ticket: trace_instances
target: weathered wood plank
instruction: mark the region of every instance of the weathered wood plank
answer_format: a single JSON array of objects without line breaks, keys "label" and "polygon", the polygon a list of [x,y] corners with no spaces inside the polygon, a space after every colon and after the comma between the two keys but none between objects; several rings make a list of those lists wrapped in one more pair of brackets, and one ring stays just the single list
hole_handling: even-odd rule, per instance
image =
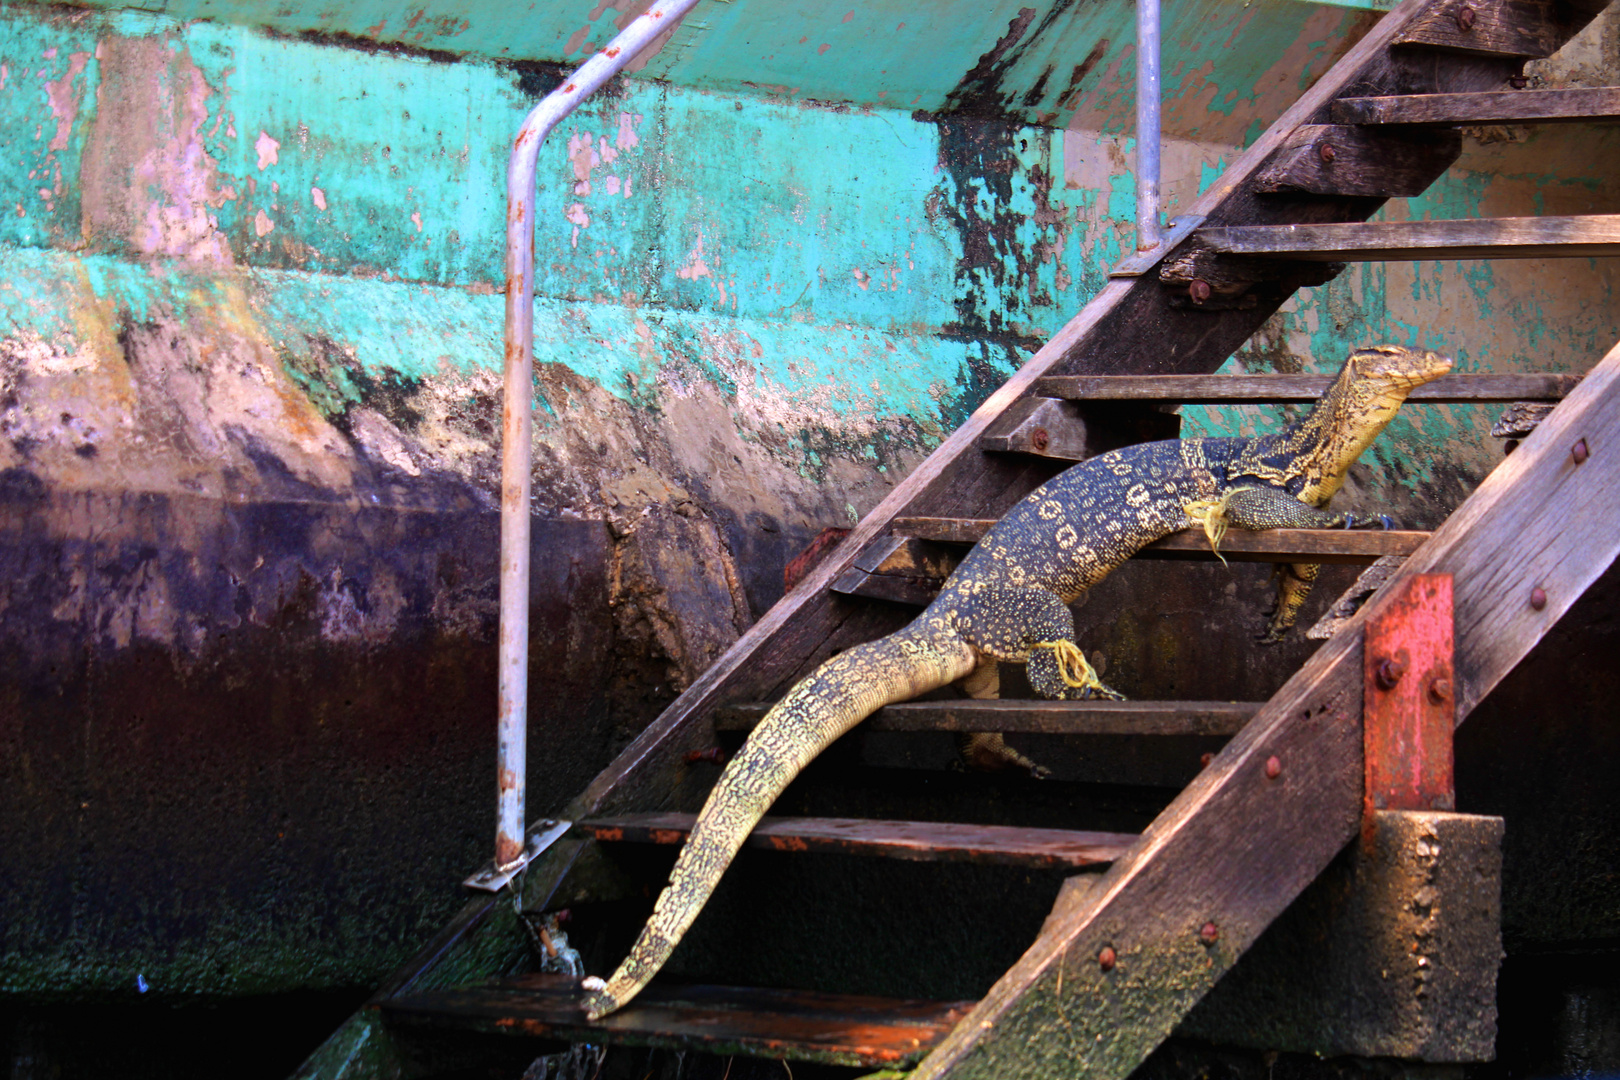
[{"label": "weathered wood plank", "polygon": [[[1052,397],[1094,400],[1128,400],[1186,404],[1278,404],[1315,403],[1331,385],[1333,375],[1189,375],[1111,376],[1051,376],[1036,381],[1036,392]],[[1407,401],[1416,404],[1475,403],[1561,400],[1581,381],[1578,375],[1550,373],[1508,374],[1482,374],[1454,373],[1413,390]]]},{"label": "weathered wood plank", "polygon": [[1417,196],[1427,189],[1461,154],[1461,135],[1453,131],[1396,132],[1337,125],[1307,125],[1297,130],[1256,178],[1258,190],[1273,192],[1293,191],[1329,195],[1374,196],[1384,198]]},{"label": "weathered wood plank", "polygon": [[1571,23],[1553,0],[1446,0],[1435,5],[1414,21],[1396,40],[1396,45],[1414,45],[1480,55],[1538,58],[1549,56],[1572,34]]},{"label": "weathered wood plank", "polygon": [[[767,816],[751,832],[745,846],[770,850],[796,852],[809,851],[885,857],[916,861],[954,861],[1048,869],[1095,867],[1112,861],[1138,839],[1134,834],[950,823],[842,818],[782,818]],[[576,823],[574,833],[604,842],[624,842],[672,845],[683,843],[696,815],[671,813],[649,813],[592,819]]]},{"label": "weathered wood plank", "polygon": [[1354,261],[1600,257],[1620,255],[1620,214],[1392,222],[1207,228],[1196,233],[1196,239],[1210,250],[1228,255],[1288,257],[1308,261]]},{"label": "weathered wood plank", "polygon": [[1338,125],[1474,125],[1583,122],[1620,119],[1620,87],[1595,88],[1520,90],[1457,94],[1421,94],[1339,99],[1331,107],[1331,114]]},{"label": "weathered wood plank", "polygon": [[585,1018],[578,976],[524,975],[453,989],[416,993],[387,1002],[383,1008],[391,1020],[504,1035],[590,1043],[664,1047],[861,1067],[902,1066],[916,1060],[943,1037],[973,1003],[920,1001],[790,990],[652,984],[624,1009],[593,1023]]},{"label": "weathered wood plank", "polygon": [[[1074,735],[1235,736],[1263,704],[1256,702],[1184,701],[1053,701],[1038,699],[962,699],[958,700],[906,702],[885,707],[863,722],[863,729],[873,731],[910,732],[930,731],[1028,733]],[[717,731],[750,731],[771,707],[767,702],[721,708],[716,717]]]},{"label": "weathered wood plank", "polygon": [[[1221,542],[1220,554],[1231,561],[1289,562],[1294,561],[1364,563],[1385,555],[1406,555],[1417,549],[1431,534],[1416,530],[1297,530],[1279,529],[1260,532],[1229,530]],[[898,534],[944,543],[976,543],[995,523],[994,519],[919,518],[895,518],[892,529]],[[1151,543],[1137,553],[1137,558],[1214,558],[1202,530],[1184,530]]]},{"label": "weathered wood plank", "polygon": [[1128,444],[1178,437],[1180,427],[1180,416],[1152,408],[1148,403],[1129,408],[1096,409],[1081,402],[1032,397],[1018,401],[990,425],[980,440],[981,450],[1032,454],[1071,464]]},{"label": "weathered wood plank", "polygon": [[[1387,608],[1404,580],[1422,573],[1450,573],[1454,581],[1458,722],[1501,680],[1620,553],[1620,350],[1616,348],[1338,634],[1321,648],[1172,804],[1075,910],[1051,922],[1033,946],[915,1073],[916,1080],[987,1078],[1018,1080],[1055,1075],[1113,1077],[1127,1075],[1357,830],[1361,803],[1362,626]],[[1219,930],[1212,944],[1198,932],[1208,922]]]}]

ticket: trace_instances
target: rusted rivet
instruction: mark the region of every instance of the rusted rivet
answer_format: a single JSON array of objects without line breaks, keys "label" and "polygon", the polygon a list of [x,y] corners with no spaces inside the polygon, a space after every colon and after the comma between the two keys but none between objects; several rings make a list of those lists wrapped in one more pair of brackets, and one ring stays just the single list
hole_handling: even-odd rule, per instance
[{"label": "rusted rivet", "polygon": [[1115,965],[1116,961],[1116,954],[1114,949],[1110,946],[1104,946],[1098,955],[1098,960],[1101,970],[1105,972],[1111,971]]},{"label": "rusted rivet", "polygon": [[1428,696],[1433,704],[1442,704],[1450,699],[1452,695],[1452,684],[1449,679],[1442,676],[1432,680],[1428,688]]},{"label": "rusted rivet", "polygon": [[1405,672],[1407,666],[1399,660],[1386,658],[1380,662],[1375,670],[1375,681],[1379,688],[1386,691],[1392,690]]},{"label": "rusted rivet", "polygon": [[1522,74],[1512,76],[1509,80],[1510,86],[1515,89],[1523,89],[1528,85],[1529,81],[1528,77]]},{"label": "rusted rivet", "polygon": [[1282,766],[1280,760],[1277,756],[1270,756],[1265,763],[1265,774],[1268,779],[1275,779],[1280,775]]},{"label": "rusted rivet", "polygon": [[1213,752],[1204,752],[1200,758],[1201,767],[1208,767],[1211,763],[1213,759]]},{"label": "rusted rivet", "polygon": [[1050,436],[1048,431],[1043,427],[1037,427],[1033,432],[1031,438],[1032,445],[1035,450],[1044,452],[1048,448],[1050,441]]},{"label": "rusted rivet", "polygon": [[1538,586],[1533,588],[1530,595],[1530,604],[1533,609],[1539,611],[1545,608],[1547,601],[1547,595],[1543,588]]},{"label": "rusted rivet", "polygon": [[1459,29],[1464,32],[1470,31],[1476,21],[1476,11],[1472,6],[1464,5],[1457,10],[1456,17],[1456,22]]},{"label": "rusted rivet", "polygon": [[1200,941],[1207,946],[1213,946],[1218,940],[1219,934],[1217,926],[1212,921],[1204,923],[1199,932]]},{"label": "rusted rivet", "polygon": [[1319,157],[1325,163],[1332,163],[1336,157],[1336,150],[1332,144],[1328,143],[1322,143],[1319,148]]},{"label": "rusted rivet", "polygon": [[1207,301],[1212,296],[1212,287],[1208,282],[1202,279],[1194,279],[1189,286],[1189,296],[1194,303],[1201,304]]},{"label": "rusted rivet", "polygon": [[1574,462],[1577,465],[1583,464],[1589,457],[1589,452],[1586,441],[1582,438],[1576,442],[1572,448],[1571,455]]}]

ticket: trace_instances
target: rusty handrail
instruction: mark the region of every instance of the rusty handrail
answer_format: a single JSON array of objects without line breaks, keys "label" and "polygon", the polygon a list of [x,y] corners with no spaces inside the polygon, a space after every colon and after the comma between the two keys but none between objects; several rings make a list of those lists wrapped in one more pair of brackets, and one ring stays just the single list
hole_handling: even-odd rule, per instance
[{"label": "rusty handrail", "polygon": [[529,112],[514,140],[508,173],[500,563],[498,802],[495,865],[508,878],[528,860],[524,837],[527,701],[533,310],[533,253],[538,151],[547,134],[587,97],[680,20],[699,0],[659,0]]}]

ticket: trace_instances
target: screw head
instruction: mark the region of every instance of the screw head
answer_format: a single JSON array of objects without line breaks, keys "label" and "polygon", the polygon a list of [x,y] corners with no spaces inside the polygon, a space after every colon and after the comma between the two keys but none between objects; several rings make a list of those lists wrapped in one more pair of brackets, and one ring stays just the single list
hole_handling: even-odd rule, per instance
[{"label": "screw head", "polygon": [[1282,767],[1279,757],[1275,756],[1270,756],[1265,763],[1265,774],[1268,779],[1275,779],[1279,777],[1281,772]]},{"label": "screw head", "polygon": [[1207,301],[1212,296],[1212,286],[1206,281],[1202,279],[1194,279],[1189,286],[1189,296],[1194,303],[1201,304]]},{"label": "screw head", "polygon": [[1476,11],[1472,6],[1464,5],[1457,10],[1456,17],[1456,22],[1460,31],[1467,32],[1471,30],[1476,20]]},{"label": "screw head", "polygon": [[1110,971],[1114,968],[1116,961],[1116,954],[1114,949],[1110,946],[1104,946],[1098,955],[1099,966],[1104,973]]},{"label": "screw head", "polygon": [[1322,162],[1327,163],[1332,163],[1336,158],[1336,149],[1331,143],[1324,143],[1319,146],[1319,156]]},{"label": "screw head", "polygon": [[1539,611],[1545,608],[1547,601],[1547,596],[1545,590],[1539,586],[1532,589],[1530,597],[1530,604],[1533,609]]},{"label": "screw head", "polygon": [[1050,444],[1050,436],[1048,431],[1043,427],[1038,427],[1032,432],[1031,443],[1035,450],[1040,451],[1045,451]]},{"label": "screw head", "polygon": [[1393,689],[1404,674],[1406,669],[1406,664],[1398,659],[1387,658],[1380,661],[1375,671],[1375,682],[1380,689],[1388,691]]},{"label": "screw head", "polygon": [[1428,688],[1428,696],[1431,702],[1437,705],[1442,704],[1451,699],[1453,691],[1451,680],[1442,676],[1432,680]]},{"label": "screw head", "polygon": [[1586,440],[1583,438],[1576,442],[1572,448],[1571,455],[1574,462],[1577,465],[1583,464],[1589,457],[1589,452]]},{"label": "screw head", "polygon": [[1204,923],[1199,932],[1199,939],[1206,946],[1213,946],[1218,940],[1219,936],[1218,927],[1212,921]]}]

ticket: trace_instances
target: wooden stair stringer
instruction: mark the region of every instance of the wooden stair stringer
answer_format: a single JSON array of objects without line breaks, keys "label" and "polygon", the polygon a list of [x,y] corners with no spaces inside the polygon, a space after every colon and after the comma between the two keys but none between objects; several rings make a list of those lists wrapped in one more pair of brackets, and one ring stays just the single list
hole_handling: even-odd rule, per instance
[{"label": "wooden stair stringer", "polygon": [[[1317,876],[1358,829],[1362,795],[1362,624],[1388,605],[1409,575],[1452,573],[1456,616],[1456,688],[1459,725],[1620,554],[1620,533],[1610,527],[1620,516],[1620,349],[1618,345],[1333,639],[1315,654],[1074,908],[1049,921],[1034,945],[913,1074],[913,1080],[1074,1076],[1123,1078],[1147,1056],[1272,920]],[[1219,929],[1213,945],[1200,939],[1205,922]]]},{"label": "wooden stair stringer", "polygon": [[[776,604],[629,745],[561,814],[572,819],[603,813],[674,808],[703,794],[690,788],[681,758],[713,737],[707,718],[718,705],[774,698],[838,649],[891,632],[910,618],[904,611],[876,604],[861,608],[833,594],[830,588],[872,542],[886,534],[895,516],[998,516],[1021,494],[1060,470],[1062,464],[982,453],[978,443],[990,425],[1045,376],[1082,374],[1209,373],[1221,365],[1293,291],[1291,285],[1245,309],[1192,310],[1174,305],[1167,289],[1151,274],[1113,280],[884,499],[798,587]],[[1371,96],[1427,90],[1464,92],[1496,88],[1520,63],[1474,57],[1432,59],[1420,64],[1391,47],[1408,24],[1440,0],[1405,0],[1385,16],[1225,171],[1187,210],[1210,226],[1365,220],[1382,202],[1367,197],[1280,199],[1257,190],[1255,176],[1300,125],[1328,122],[1331,103],[1340,96]]]}]

